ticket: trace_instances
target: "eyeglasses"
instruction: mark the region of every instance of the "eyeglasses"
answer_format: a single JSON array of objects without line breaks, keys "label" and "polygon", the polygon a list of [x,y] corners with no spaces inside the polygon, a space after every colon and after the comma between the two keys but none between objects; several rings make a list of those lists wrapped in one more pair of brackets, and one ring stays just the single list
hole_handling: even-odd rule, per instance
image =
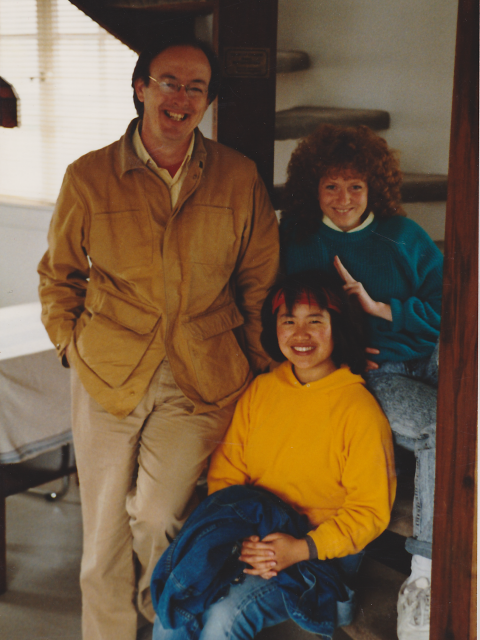
[{"label": "eyeglasses", "polygon": [[207,94],[207,89],[197,86],[188,85],[182,84],[173,80],[169,80],[157,81],[154,77],[150,76],[148,77],[158,85],[161,92],[166,95],[172,95],[179,92],[182,87],[184,88],[188,98],[193,99],[199,99]]}]

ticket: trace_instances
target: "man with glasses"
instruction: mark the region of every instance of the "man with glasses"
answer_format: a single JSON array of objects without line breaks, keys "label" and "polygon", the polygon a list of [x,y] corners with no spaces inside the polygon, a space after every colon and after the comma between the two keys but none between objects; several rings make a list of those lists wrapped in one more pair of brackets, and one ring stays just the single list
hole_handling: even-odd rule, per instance
[{"label": "man with glasses", "polygon": [[259,343],[261,304],[277,272],[278,230],[272,206],[254,163],[240,154],[202,136],[197,127],[218,90],[220,68],[213,52],[202,42],[185,40],[149,46],[140,56],[133,74],[134,100],[139,115],[118,142],[80,158],[68,168],[49,230],[49,248],[39,266],[43,321],[65,367],[71,365],[74,440],[80,484],[84,530],[84,550],[81,574],[84,640],[135,640],[137,626],[136,597],[139,611],[152,622],[154,617],[149,591],[149,579],[156,562],[196,504],[195,486],[211,452],[222,438],[238,399],[254,374],[270,364]]}]

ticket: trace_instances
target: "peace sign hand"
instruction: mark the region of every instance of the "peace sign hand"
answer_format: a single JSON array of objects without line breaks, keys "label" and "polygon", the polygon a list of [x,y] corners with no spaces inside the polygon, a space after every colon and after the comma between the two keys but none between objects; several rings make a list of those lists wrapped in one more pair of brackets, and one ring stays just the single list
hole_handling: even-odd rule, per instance
[{"label": "peace sign hand", "polygon": [[362,284],[354,279],[342,264],[338,256],[335,256],[334,261],[334,265],[341,278],[346,283],[343,287],[347,294],[356,296],[363,310],[367,313],[371,315],[383,318],[392,322],[392,314],[390,305],[383,303],[374,301],[365,290]]}]

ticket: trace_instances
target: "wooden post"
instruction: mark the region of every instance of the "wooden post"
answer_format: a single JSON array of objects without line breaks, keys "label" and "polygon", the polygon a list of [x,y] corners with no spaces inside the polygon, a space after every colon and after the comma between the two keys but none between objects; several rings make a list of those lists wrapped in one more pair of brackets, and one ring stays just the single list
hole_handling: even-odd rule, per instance
[{"label": "wooden post", "polygon": [[471,613],[472,569],[477,413],[477,382],[478,190],[478,0],[459,0],[450,148],[448,195],[447,204],[445,255],[438,400],[435,508],[433,539],[432,592],[430,640],[472,640],[470,619]]},{"label": "wooden post", "polygon": [[236,149],[255,161],[269,191],[273,186],[276,68],[277,0],[219,0],[215,10],[214,27],[214,45],[218,52],[222,69],[222,86],[217,105],[214,125],[218,141]]},{"label": "wooden post", "polygon": [[3,465],[0,464],[0,595],[4,593],[7,589],[6,570],[7,570],[6,563],[6,498],[4,490],[4,484],[3,480],[4,476],[3,469]]}]

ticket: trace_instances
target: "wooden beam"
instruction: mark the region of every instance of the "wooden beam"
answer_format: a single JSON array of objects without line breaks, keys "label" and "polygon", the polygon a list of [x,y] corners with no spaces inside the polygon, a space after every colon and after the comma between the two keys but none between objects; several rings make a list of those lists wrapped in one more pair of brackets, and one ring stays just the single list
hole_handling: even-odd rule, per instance
[{"label": "wooden beam", "polygon": [[276,69],[277,0],[219,0],[214,16],[214,45],[218,52],[222,69],[222,85],[218,100],[214,125],[217,140],[243,153],[255,161],[268,189],[273,187]]},{"label": "wooden beam", "polygon": [[477,528],[478,518],[478,455],[476,459],[475,476],[475,494],[474,515],[473,538],[472,561],[472,567],[470,603],[470,639],[476,639],[477,623],[477,606],[478,602],[477,589],[477,538],[478,532]]},{"label": "wooden beam", "polygon": [[[167,37],[173,34],[180,36],[190,37],[194,35],[196,14],[189,11],[182,13],[181,11],[161,10],[162,7],[169,7],[169,5],[161,5],[154,10],[111,6],[106,0],[70,0],[70,2],[114,36],[136,52],[140,52],[151,39]],[[207,11],[211,12],[211,4],[209,3]]]},{"label": "wooden beam", "polygon": [[433,538],[432,593],[430,640],[472,640],[470,619],[471,615],[472,567],[477,417],[478,213],[478,0],[459,0],[452,114],[445,244],[445,257],[438,399],[435,507]]}]

